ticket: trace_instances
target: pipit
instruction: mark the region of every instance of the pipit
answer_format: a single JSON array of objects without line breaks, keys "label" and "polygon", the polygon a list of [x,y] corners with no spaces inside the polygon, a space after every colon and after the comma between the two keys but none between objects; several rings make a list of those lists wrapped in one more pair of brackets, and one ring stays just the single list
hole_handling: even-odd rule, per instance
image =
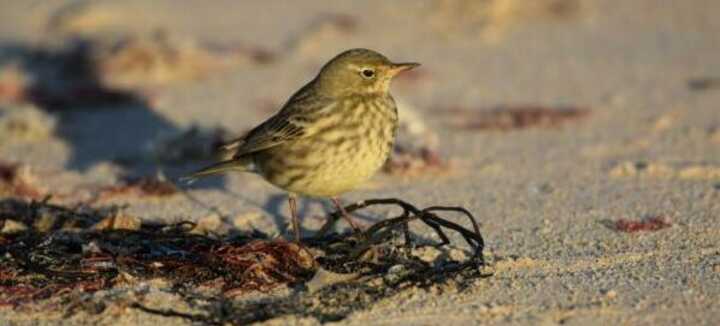
[{"label": "pipit", "polygon": [[357,187],[374,175],[387,159],[392,148],[398,125],[398,116],[395,102],[388,91],[392,78],[401,72],[416,67],[418,63],[393,63],[384,56],[374,51],[366,49],[352,49],[339,54],[324,65],[316,77],[291,96],[279,112],[241,137],[223,146],[222,150],[233,153],[233,157],[202,169],[186,177],[188,181],[207,176],[232,171],[255,172],[272,184],[287,191],[295,239],[300,242],[300,230],[296,207],[296,195],[331,198],[340,213],[357,232],[359,228],[340,203],[337,196]]}]

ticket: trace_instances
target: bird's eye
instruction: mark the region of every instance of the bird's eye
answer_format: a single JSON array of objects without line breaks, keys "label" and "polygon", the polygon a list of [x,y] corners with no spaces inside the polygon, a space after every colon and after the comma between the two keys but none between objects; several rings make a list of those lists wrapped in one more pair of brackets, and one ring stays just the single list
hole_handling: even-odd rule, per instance
[{"label": "bird's eye", "polygon": [[361,70],[361,74],[364,78],[369,79],[373,78],[375,75],[375,71],[372,69],[366,68]]}]

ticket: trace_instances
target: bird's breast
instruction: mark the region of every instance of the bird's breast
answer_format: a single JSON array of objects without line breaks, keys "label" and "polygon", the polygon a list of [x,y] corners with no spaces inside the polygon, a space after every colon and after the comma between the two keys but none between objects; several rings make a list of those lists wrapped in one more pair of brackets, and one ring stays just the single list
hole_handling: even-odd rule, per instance
[{"label": "bird's breast", "polygon": [[290,142],[269,150],[269,154],[258,160],[260,169],[267,180],[283,189],[305,195],[323,197],[336,195],[353,189],[365,182],[380,168],[387,159],[392,148],[397,122],[397,116],[393,101],[380,98],[353,102],[349,100],[338,105],[343,108],[313,121],[312,132],[309,136]]}]

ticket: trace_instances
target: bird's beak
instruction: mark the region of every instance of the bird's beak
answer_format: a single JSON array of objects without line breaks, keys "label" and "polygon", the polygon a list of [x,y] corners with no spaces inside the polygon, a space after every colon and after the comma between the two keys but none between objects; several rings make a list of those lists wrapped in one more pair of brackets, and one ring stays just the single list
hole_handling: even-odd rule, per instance
[{"label": "bird's beak", "polygon": [[394,74],[413,69],[414,68],[420,66],[420,64],[418,63],[414,63],[410,62],[412,63],[396,63],[391,65],[390,71]]}]

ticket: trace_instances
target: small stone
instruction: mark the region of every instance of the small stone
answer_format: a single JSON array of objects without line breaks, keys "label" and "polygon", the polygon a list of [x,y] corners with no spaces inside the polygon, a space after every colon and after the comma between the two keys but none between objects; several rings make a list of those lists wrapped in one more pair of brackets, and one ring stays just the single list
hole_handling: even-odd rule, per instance
[{"label": "small stone", "polygon": [[253,227],[252,222],[255,221],[260,220],[264,217],[262,213],[257,211],[252,211],[248,212],[239,214],[233,218],[233,226],[239,229],[252,229]]},{"label": "small stone", "polygon": [[87,255],[94,254],[99,254],[103,252],[103,251],[100,247],[96,241],[92,241],[87,244],[82,245],[82,250],[83,254]]},{"label": "small stone", "polygon": [[115,281],[123,283],[132,284],[136,283],[137,279],[138,278],[129,273],[121,270]]},{"label": "small stone", "polygon": [[372,287],[378,287],[383,286],[385,282],[384,281],[382,278],[375,278],[369,281],[368,280],[368,285]]},{"label": "small stone", "polygon": [[388,273],[391,274],[399,274],[405,271],[405,266],[400,264],[398,264],[389,268]]},{"label": "small stone", "polygon": [[220,229],[223,223],[219,215],[214,214],[202,218],[198,221],[196,227],[189,233],[196,234],[206,235],[210,233],[219,233]]},{"label": "small stone", "polygon": [[442,293],[442,289],[437,285],[434,285],[429,288],[429,292],[433,295],[438,295]]},{"label": "small stone", "polygon": [[310,293],[315,293],[316,291],[326,287],[340,282],[344,282],[357,277],[357,274],[342,274],[336,273],[320,268],[318,268],[315,274],[311,280],[305,284],[305,285]]},{"label": "small stone", "polygon": [[543,184],[535,185],[531,185],[528,190],[531,194],[536,195],[551,194],[554,190],[554,188],[548,183],[541,183]]},{"label": "small stone", "polygon": [[128,215],[122,214],[118,214],[105,218],[94,225],[92,229],[99,230],[128,230],[132,231],[139,230],[142,223],[141,219],[135,216]]},{"label": "small stone", "polygon": [[23,223],[14,220],[8,219],[4,221],[4,224],[0,230],[0,234],[14,234],[21,233],[27,230],[27,226]]},{"label": "small stone", "polygon": [[454,261],[459,262],[463,262],[467,260],[468,256],[466,252],[462,250],[456,248],[452,248],[454,249],[449,250],[448,255],[449,258]]},{"label": "small stone", "polygon": [[605,293],[607,294],[605,294],[608,299],[615,299],[617,296],[617,292],[614,290],[610,290]]},{"label": "small stone", "polygon": [[401,280],[404,275],[406,271],[406,269],[404,265],[399,264],[393,266],[389,268],[387,273],[384,278],[388,283],[392,284],[396,283]]},{"label": "small stone", "polygon": [[676,112],[672,112],[665,114],[656,119],[653,125],[653,129],[656,131],[663,131],[669,129],[674,123],[675,125],[675,120],[677,120],[679,114]]},{"label": "small stone", "polygon": [[441,254],[441,251],[434,247],[428,246],[424,246],[422,247],[417,247],[412,249],[412,255],[418,258],[423,261],[431,264],[436,262],[438,258]]}]

